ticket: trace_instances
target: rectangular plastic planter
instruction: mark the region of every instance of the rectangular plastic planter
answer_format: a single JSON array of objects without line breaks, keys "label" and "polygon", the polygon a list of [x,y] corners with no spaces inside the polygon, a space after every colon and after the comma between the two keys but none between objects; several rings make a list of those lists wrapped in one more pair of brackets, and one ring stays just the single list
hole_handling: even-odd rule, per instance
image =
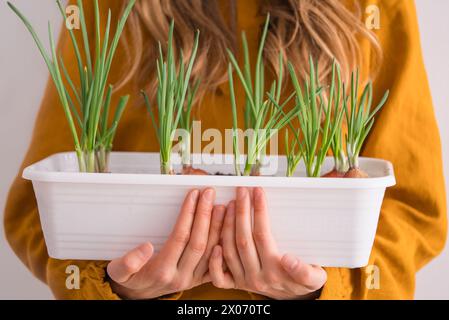
[{"label": "rectangular plastic planter", "polygon": [[[361,167],[372,176],[368,179],[314,179],[301,177],[304,172],[302,167],[298,171],[298,176],[290,178],[283,177],[286,165],[284,157],[272,158],[270,163],[275,163],[279,176],[246,177],[226,176],[163,176],[159,174],[159,155],[147,153],[112,153],[111,158],[111,174],[96,174],[78,173],[75,153],[55,154],[25,169],[22,176],[32,181],[38,205],[41,222],[49,255],[57,259],[108,260],[119,257],[129,250],[146,241],[152,242],[156,249],[160,249],[172,229],[178,215],[180,206],[189,189],[211,186],[216,189],[217,203],[226,204],[234,198],[236,186],[263,187],[267,194],[272,230],[281,252],[295,254],[306,262],[323,266],[355,268],[367,265],[376,232],[379,215],[386,188],[395,184],[392,165],[387,161],[372,159],[360,159]],[[232,157],[226,156],[227,165],[206,165],[201,167],[211,173],[233,173]],[[331,170],[332,159],[327,159],[323,171]]]}]

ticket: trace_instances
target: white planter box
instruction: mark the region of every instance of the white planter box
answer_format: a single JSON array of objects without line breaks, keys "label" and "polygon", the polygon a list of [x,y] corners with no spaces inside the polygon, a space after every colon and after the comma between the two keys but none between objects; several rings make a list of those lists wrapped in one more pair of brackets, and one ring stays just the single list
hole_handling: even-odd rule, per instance
[{"label": "white planter box", "polygon": [[[235,197],[235,186],[263,187],[267,194],[272,230],[281,252],[295,254],[306,262],[328,267],[340,267],[355,268],[367,265],[376,232],[379,215],[386,187],[393,186],[395,182],[392,165],[387,161],[372,159],[360,159],[361,167],[373,178],[365,179],[313,179],[301,177],[304,168],[299,168],[298,177],[289,178],[283,177],[285,170],[285,158],[279,157],[279,176],[253,177],[218,176],[159,176],[159,155],[147,153],[112,153],[111,158],[111,174],[95,174],[77,173],[76,157],[72,152],[54,155],[25,169],[22,176],[32,181],[38,204],[41,221],[49,256],[58,259],[108,260],[122,256],[126,252],[144,242],[151,241],[157,250],[161,248],[175,223],[182,202],[189,189],[211,186],[216,189],[217,203],[226,204]],[[228,165],[206,165],[202,167],[209,172],[233,173],[232,157],[226,156]],[[328,158],[322,172],[327,172],[333,165],[332,159]]]}]

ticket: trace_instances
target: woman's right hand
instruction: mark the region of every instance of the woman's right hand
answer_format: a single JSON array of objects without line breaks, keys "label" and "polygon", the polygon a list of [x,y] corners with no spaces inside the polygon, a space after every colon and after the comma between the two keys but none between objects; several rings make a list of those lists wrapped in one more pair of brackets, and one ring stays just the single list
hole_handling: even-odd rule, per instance
[{"label": "woman's right hand", "polygon": [[206,282],[210,255],[213,249],[219,242],[225,210],[225,206],[214,206],[215,192],[212,188],[208,188],[201,193],[197,190],[192,190],[186,197],[182,206],[181,211],[173,231],[166,243],[158,254],[153,255],[153,247],[150,242],[143,244],[120,258],[110,262],[107,269],[113,291],[123,298],[128,299],[151,299],[193,288]]}]

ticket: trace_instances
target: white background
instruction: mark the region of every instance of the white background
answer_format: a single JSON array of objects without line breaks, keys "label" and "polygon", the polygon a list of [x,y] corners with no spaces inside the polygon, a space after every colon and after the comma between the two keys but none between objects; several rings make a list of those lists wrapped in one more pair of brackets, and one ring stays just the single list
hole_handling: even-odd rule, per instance
[{"label": "white background", "polygon": [[[9,187],[18,169],[29,143],[35,116],[42,97],[48,74],[45,66],[29,35],[6,5],[6,1],[2,0],[0,4],[0,148],[0,212],[2,212]],[[449,0],[417,0],[423,48],[444,148],[446,183],[449,176],[449,82],[447,76],[449,72]],[[25,268],[10,250],[4,238],[3,227],[0,231],[0,299],[51,299],[52,295],[45,285],[36,280]],[[416,299],[449,299],[449,249],[447,245],[445,252],[422,270],[417,277]],[[55,31],[60,27],[60,19],[54,0],[12,0],[30,19],[40,35],[46,34],[46,20],[51,19]]]}]

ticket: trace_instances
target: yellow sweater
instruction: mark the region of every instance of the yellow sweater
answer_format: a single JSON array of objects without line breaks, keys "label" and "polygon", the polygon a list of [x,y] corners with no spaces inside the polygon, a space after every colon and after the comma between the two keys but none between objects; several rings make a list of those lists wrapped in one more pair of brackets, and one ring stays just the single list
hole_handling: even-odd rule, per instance
[{"label": "yellow sweater", "polygon": [[[386,159],[394,164],[398,186],[388,190],[383,204],[376,239],[369,263],[378,267],[380,272],[380,290],[369,290],[366,284],[368,274],[366,269],[351,270],[340,268],[327,268],[328,280],[321,294],[321,299],[409,299],[414,297],[415,273],[440,252],[444,246],[447,228],[445,195],[440,141],[432,105],[432,101],[422,57],[415,8],[413,0],[370,0],[369,4],[377,4],[381,11],[381,28],[377,33],[384,51],[384,60],[380,75],[375,84],[375,97],[379,97],[388,88],[392,93],[388,103],[381,113],[363,151],[363,156]],[[17,255],[35,276],[48,284],[57,299],[118,299],[105,279],[105,262],[75,261],[59,261],[48,257],[39,219],[36,203],[31,183],[20,178],[22,169],[11,188],[7,203],[4,221],[7,239]],[[73,150],[72,139],[54,85],[49,82],[37,120],[31,144],[23,163],[22,168],[57,152]],[[128,84],[120,93],[132,93],[132,99],[120,125],[115,143],[115,149],[123,151],[157,151],[157,143],[147,115],[135,88]],[[232,122],[227,84],[222,86],[223,94],[206,96],[203,102],[201,117],[203,128],[217,128],[221,130],[231,127]],[[239,1],[238,23],[240,28],[247,30],[251,51],[255,52],[261,20],[256,17],[257,1]],[[261,298],[243,291],[218,289],[209,284],[172,296],[185,299],[238,299]],[[81,271],[81,289],[69,290],[65,288],[66,265],[77,264]],[[71,72],[76,72],[75,59],[69,39],[64,31],[59,46]],[[114,63],[119,66],[127,57],[120,51]],[[119,1],[107,1],[116,16]],[[237,95],[243,94],[242,87],[236,87]],[[117,77],[118,71],[113,69],[112,78]]]}]

